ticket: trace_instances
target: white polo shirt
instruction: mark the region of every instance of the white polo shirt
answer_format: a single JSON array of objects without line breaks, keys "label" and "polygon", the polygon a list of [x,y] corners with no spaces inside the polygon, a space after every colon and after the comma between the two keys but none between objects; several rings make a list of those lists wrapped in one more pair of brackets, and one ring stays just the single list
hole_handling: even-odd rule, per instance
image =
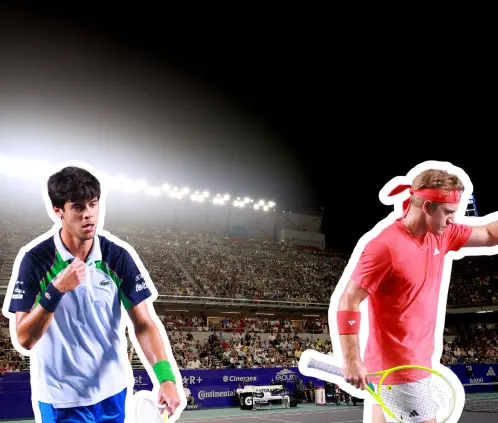
[{"label": "white polo shirt", "polygon": [[[151,293],[137,266],[128,251],[105,238],[97,234],[87,261],[86,278],[75,290],[63,295],[48,329],[35,346],[31,358],[31,379],[32,391],[38,400],[52,405],[56,408],[66,408],[92,405],[120,392],[127,386],[131,368],[127,355],[127,343],[124,323],[121,318],[121,304],[127,310],[149,297]],[[55,235],[43,241],[26,253],[21,263],[10,305],[9,312],[23,311],[28,313],[37,305],[46,288],[74,259],[64,246],[58,230]]]}]

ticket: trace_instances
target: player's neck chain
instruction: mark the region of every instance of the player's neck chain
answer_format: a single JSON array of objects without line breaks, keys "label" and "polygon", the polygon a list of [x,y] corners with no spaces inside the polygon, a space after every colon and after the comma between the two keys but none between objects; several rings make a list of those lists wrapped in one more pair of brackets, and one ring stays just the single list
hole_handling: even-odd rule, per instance
[{"label": "player's neck chain", "polygon": [[429,246],[428,245],[423,247],[415,240],[409,229],[406,225],[403,218],[402,222],[406,229],[409,235],[412,240],[417,246],[419,248],[423,251],[429,248]]}]

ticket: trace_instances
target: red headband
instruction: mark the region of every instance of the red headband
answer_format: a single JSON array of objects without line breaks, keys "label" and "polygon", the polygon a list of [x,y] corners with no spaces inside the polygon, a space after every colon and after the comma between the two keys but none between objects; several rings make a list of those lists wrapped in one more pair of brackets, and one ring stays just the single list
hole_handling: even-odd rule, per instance
[{"label": "red headband", "polygon": [[[390,192],[389,196],[393,196],[398,194],[406,190],[406,189],[410,189],[410,195],[416,195],[425,200],[430,201],[446,203],[460,203],[461,192],[458,190],[453,190],[448,193],[450,194],[444,194],[441,189],[426,188],[418,190],[413,191],[411,185],[399,185]],[[403,202],[404,217],[407,214],[410,202],[410,197]]]}]

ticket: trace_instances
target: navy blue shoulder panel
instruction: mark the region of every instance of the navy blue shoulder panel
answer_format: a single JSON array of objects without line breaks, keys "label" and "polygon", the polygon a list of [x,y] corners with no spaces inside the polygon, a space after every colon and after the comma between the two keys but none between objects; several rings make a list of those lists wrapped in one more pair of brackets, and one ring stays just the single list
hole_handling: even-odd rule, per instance
[{"label": "navy blue shoulder panel", "polygon": [[40,283],[45,277],[47,273],[54,263],[56,256],[56,249],[53,237],[52,235],[27,251],[23,258],[17,271],[15,284],[9,308],[9,312],[30,312],[40,291]]},{"label": "navy blue shoulder panel", "polygon": [[99,235],[102,257],[102,261],[118,276],[121,281],[120,290],[129,301],[135,306],[152,295],[152,294],[141,272],[131,254],[124,248],[111,241],[105,237]]}]

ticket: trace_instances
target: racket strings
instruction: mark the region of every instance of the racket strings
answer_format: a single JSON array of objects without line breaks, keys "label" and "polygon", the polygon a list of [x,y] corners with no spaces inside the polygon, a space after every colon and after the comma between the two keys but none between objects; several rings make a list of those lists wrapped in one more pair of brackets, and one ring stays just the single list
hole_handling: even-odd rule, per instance
[{"label": "racket strings", "polygon": [[408,376],[393,373],[389,375],[381,382],[379,396],[386,407],[398,418],[404,422],[417,422],[435,419],[439,422],[447,419],[452,412],[451,401],[454,395],[450,385],[442,378],[430,372],[417,370]]},{"label": "racket strings", "polygon": [[[451,385],[442,377],[430,371],[414,367],[410,367],[402,369],[395,370],[383,376],[379,374],[370,376],[368,380],[374,384],[375,392],[379,396],[384,408],[389,410],[399,421],[409,423],[417,423],[435,419],[438,423],[446,422],[453,412],[455,404],[455,392]],[[308,367],[317,369],[333,375],[343,376],[341,368],[320,360],[311,359],[308,363]]]}]

